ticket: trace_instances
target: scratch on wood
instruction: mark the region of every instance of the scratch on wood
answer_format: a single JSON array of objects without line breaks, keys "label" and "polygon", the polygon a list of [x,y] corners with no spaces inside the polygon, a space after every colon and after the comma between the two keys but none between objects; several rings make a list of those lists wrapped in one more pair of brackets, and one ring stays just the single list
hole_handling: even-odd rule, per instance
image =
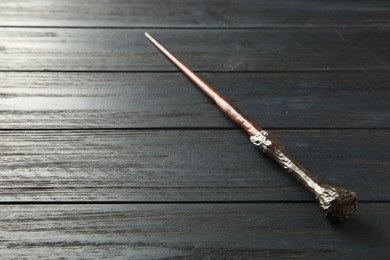
[{"label": "scratch on wood", "polygon": [[242,64],[243,64],[243,60],[237,60],[239,61],[232,59],[227,59],[225,63],[222,65],[222,69],[225,71],[233,71]]},{"label": "scratch on wood", "polygon": [[334,30],[336,34],[337,34],[341,41],[345,41],[345,39],[341,32],[337,29]]}]

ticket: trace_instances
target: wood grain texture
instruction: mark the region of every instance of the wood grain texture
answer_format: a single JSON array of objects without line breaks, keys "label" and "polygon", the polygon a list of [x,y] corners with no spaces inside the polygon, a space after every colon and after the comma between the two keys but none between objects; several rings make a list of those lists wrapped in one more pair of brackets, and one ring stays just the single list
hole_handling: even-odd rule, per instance
[{"label": "wood grain texture", "polygon": [[[207,71],[345,71],[389,70],[390,66],[390,29],[278,29],[256,30],[212,30],[155,29],[148,31],[170,50],[194,70]],[[178,71],[175,67],[162,56],[145,38],[143,34],[145,30],[135,29],[118,30],[106,29],[19,28],[1,28],[0,33],[0,70],[6,71],[25,70],[92,71]]]},{"label": "wood grain texture", "polygon": [[164,259],[168,258],[189,259],[250,259],[262,257],[275,257],[279,258],[296,257],[351,259],[386,258],[390,255],[388,245],[390,241],[390,205],[379,203],[361,204],[359,210],[353,218],[343,225],[334,225],[319,216],[315,205],[311,203],[301,204],[263,204],[215,204],[169,205],[165,204],[149,205],[130,205],[126,204],[110,205],[1,205],[0,223],[2,227],[0,248],[3,258],[34,258],[40,259],[67,258],[100,259],[104,258],[125,259]]},{"label": "wood grain texture", "polygon": [[[6,73],[2,72],[0,84],[0,128],[5,129],[115,128],[208,127],[238,127],[219,111],[213,103],[186,78],[180,73],[19,73]],[[202,73],[201,76],[228,98],[241,110],[265,128],[304,128],[308,127],[321,128],[357,128],[390,127],[390,116],[388,112],[388,102],[390,98],[390,74],[386,72],[357,72],[354,73]]]},{"label": "wood grain texture", "polygon": [[[0,131],[2,165],[0,185],[0,200],[4,202],[37,201],[254,201],[314,201],[313,196],[299,183],[279,166],[252,146],[247,136],[242,131],[232,130],[201,130],[139,131]],[[388,201],[390,197],[388,186],[390,180],[388,172],[389,163],[390,133],[386,131],[327,131],[323,130],[311,131],[279,131],[273,131],[285,144],[288,150],[303,164],[322,180],[348,187],[358,193],[359,201]]]},{"label": "wood grain texture", "polygon": [[51,26],[116,27],[207,27],[223,28],[246,27],[280,27],[284,28],[305,27],[388,27],[390,20],[389,14],[390,6],[386,0],[361,1],[356,0],[352,1],[297,0],[293,1],[286,0],[262,1],[248,0],[244,1],[224,0],[205,0],[201,1],[195,0],[186,1],[174,0],[141,0],[137,1],[109,0],[98,1],[92,0],[86,0],[82,1],[72,0],[63,1],[59,0],[1,0],[0,5],[1,14],[0,19],[0,26]]}]

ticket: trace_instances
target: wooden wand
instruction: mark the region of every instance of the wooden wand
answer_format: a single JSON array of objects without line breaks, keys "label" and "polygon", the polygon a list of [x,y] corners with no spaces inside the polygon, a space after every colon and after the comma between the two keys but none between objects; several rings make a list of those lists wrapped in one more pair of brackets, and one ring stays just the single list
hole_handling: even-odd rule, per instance
[{"label": "wooden wand", "polygon": [[320,207],[325,213],[326,217],[334,221],[342,222],[349,217],[357,208],[357,198],[355,193],[349,190],[326,183],[321,182],[318,178],[313,175],[290,155],[280,141],[269,131],[263,129],[233,106],[226,98],[219,93],[174,56],[151,36],[145,32],[146,37],[192,81],[216,103],[218,107],[245,130],[249,134],[251,142],[263,152],[276,161],[280,165],[297,179],[310,191],[314,194],[319,203]]}]

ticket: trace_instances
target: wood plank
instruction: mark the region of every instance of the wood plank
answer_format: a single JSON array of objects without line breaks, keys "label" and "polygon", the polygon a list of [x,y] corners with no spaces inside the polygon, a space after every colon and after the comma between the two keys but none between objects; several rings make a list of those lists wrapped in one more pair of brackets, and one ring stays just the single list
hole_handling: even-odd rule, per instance
[{"label": "wood plank", "polygon": [[[207,30],[162,29],[158,30],[147,30],[152,34],[192,68],[201,71],[303,71],[388,70],[390,66],[390,29],[278,29],[256,30]],[[102,29],[19,28],[1,28],[0,33],[0,70],[30,70],[89,71],[178,71],[175,67],[162,56],[145,38],[143,34],[145,30],[135,29],[122,30]]]},{"label": "wood plank", "polygon": [[[2,165],[0,185],[0,201],[6,201],[309,201],[314,201],[314,197],[281,168],[254,147],[243,132],[238,130],[138,131],[0,131],[1,144],[0,151]],[[298,131],[276,130],[275,132],[285,144],[289,151],[304,165],[323,180],[353,189],[358,194],[360,201],[389,201],[390,197],[388,186],[390,176],[388,172],[389,165],[390,131],[345,131],[315,130]]]},{"label": "wood plank", "polygon": [[361,204],[358,212],[352,218],[342,225],[334,225],[322,218],[314,204],[258,204],[241,204],[139,205],[1,205],[0,222],[2,228],[0,250],[4,259],[41,258],[79,258],[81,254],[84,259],[109,258],[132,259],[176,258],[195,259],[249,259],[263,257],[275,257],[279,258],[296,257],[352,259],[385,258],[389,256],[390,230],[390,205],[381,203]]},{"label": "wood plank", "polygon": [[360,1],[356,0],[351,1],[297,0],[293,1],[285,0],[276,0],[272,1],[258,0],[235,1],[231,0],[205,0],[201,1],[195,0],[186,1],[174,0],[146,0],[139,1],[105,0],[101,1],[89,0],[80,1],[74,0],[63,1],[59,0],[1,0],[0,5],[1,14],[0,19],[0,26],[77,26],[106,27],[212,27],[222,28],[243,27],[353,27],[384,26],[388,27],[390,20],[389,14],[390,8],[387,0]]},{"label": "wood plank", "polygon": [[[19,73],[1,73],[0,90],[0,129],[12,129],[113,128],[210,127],[237,127],[227,117],[222,114],[210,100],[180,73]],[[333,128],[390,127],[390,116],[388,112],[388,100],[390,100],[390,74],[386,72],[328,73],[202,73],[201,76],[233,102],[245,113],[266,128],[298,127]]]}]

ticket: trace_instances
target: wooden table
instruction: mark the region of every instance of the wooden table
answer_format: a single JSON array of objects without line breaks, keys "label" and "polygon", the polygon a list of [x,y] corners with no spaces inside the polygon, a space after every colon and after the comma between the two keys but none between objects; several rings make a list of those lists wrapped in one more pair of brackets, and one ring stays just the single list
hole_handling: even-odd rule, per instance
[{"label": "wooden table", "polygon": [[[179,1],[97,1],[1,0],[0,5],[0,96],[1,174],[0,259],[104,258],[135,259],[171,258],[213,258],[309,257],[365,259],[390,257],[390,152],[390,4],[388,0],[356,1],[286,1]],[[253,119],[277,134],[294,156],[323,180],[348,187],[357,192],[360,204],[357,214],[341,226],[333,224],[323,218],[312,195],[273,162],[254,148],[246,135],[214,106],[212,102],[189,81],[144,38],[143,31],[148,31]]]}]

